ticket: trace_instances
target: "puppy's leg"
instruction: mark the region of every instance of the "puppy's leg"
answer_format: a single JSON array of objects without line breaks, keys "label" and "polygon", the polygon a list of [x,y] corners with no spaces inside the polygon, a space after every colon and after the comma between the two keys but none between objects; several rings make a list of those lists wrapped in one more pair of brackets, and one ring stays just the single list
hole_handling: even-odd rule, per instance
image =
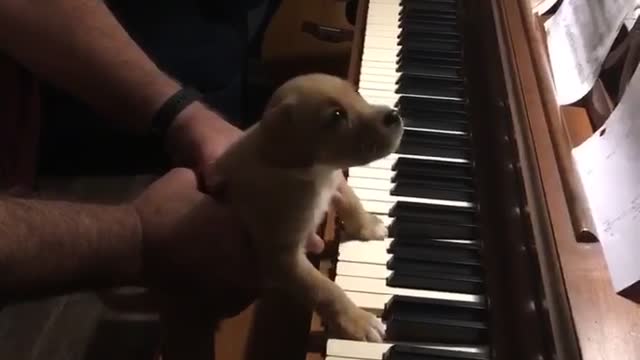
[{"label": "puppy's leg", "polygon": [[276,284],[271,284],[284,289],[302,301],[311,308],[316,308],[319,315],[327,324],[330,330],[341,337],[354,340],[374,342],[382,342],[384,335],[384,326],[374,315],[357,307],[336,284],[324,276],[311,264],[302,250],[291,251],[287,256],[279,258],[279,274],[274,274],[278,279]]},{"label": "puppy's leg", "polygon": [[341,178],[338,186],[337,193],[334,197],[333,201],[338,217],[342,220],[346,234],[350,239],[359,240],[383,240],[388,234],[386,227],[380,219],[373,214],[367,212],[364,208],[360,200],[346,181],[341,173],[337,175]]}]

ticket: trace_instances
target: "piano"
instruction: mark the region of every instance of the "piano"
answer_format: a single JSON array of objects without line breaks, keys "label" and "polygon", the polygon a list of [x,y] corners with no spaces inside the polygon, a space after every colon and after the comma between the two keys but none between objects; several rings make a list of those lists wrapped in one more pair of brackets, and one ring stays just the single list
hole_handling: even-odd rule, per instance
[{"label": "piano", "polygon": [[562,111],[553,99],[551,76],[545,58],[539,18],[532,13],[527,0],[359,0],[357,10],[349,78],[367,101],[397,107],[405,121],[405,135],[397,152],[365,166],[347,169],[347,180],[368,210],[381,217],[389,229],[389,239],[371,243],[345,238],[334,212],[329,212],[323,233],[331,245],[317,264],[360,307],[378,315],[386,325],[386,340],[381,344],[339,339],[327,332],[315,313],[311,322],[306,359],[347,360],[359,359],[384,360],[454,359],[503,360],[546,359],[640,359],[640,307],[616,295],[610,287],[601,250],[596,243],[581,243],[583,209],[571,187],[571,175],[566,166],[567,153],[557,143],[557,127],[552,123]]}]

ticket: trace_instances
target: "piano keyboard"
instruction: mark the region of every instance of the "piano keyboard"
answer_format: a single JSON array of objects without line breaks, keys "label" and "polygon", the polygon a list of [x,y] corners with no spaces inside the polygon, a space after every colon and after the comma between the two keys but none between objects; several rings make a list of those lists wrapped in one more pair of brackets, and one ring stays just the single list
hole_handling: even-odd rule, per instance
[{"label": "piano keyboard", "polygon": [[481,243],[477,235],[477,212],[469,119],[466,112],[467,102],[463,69],[463,39],[458,21],[458,0],[369,0],[358,91],[367,101],[397,108],[404,120],[405,132],[397,152],[365,166],[349,169],[348,182],[362,201],[365,209],[380,216],[389,229],[389,238],[383,241],[348,241],[339,245],[335,281],[358,306],[379,316],[386,325],[386,338],[383,344],[343,340],[330,338],[327,344],[326,359],[488,359],[488,317],[480,252]]}]

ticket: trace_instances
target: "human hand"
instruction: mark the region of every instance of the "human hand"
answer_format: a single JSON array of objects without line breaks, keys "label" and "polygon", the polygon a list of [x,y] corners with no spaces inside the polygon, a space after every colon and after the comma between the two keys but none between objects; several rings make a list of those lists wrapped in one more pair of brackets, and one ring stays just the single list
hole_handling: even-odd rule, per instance
[{"label": "human hand", "polygon": [[[199,191],[195,173],[189,169],[179,168],[173,170],[152,184],[132,203],[140,219],[143,235],[141,279],[144,285],[175,297],[181,297],[180,303],[193,302],[192,306],[206,305],[202,313],[213,310],[220,311],[216,316],[232,316],[246,308],[258,296],[260,279],[254,254],[251,250],[248,237],[238,219],[212,197]],[[314,233],[308,240],[307,249],[314,253],[322,252],[324,241]]]},{"label": "human hand", "polygon": [[197,180],[193,171],[187,169],[179,168],[173,170],[149,186],[133,203],[140,220],[143,235],[141,280],[144,285],[167,294],[178,295],[183,294],[199,303],[206,304],[209,309],[223,309],[228,313],[237,313],[250,304],[256,296],[259,282],[259,273],[248,240],[248,236],[234,216],[212,198],[197,190]]},{"label": "human hand", "polygon": [[195,102],[181,112],[168,130],[166,145],[174,164],[178,166],[184,166],[194,169],[200,169],[213,162],[236,140],[242,136],[243,132],[225,120],[221,115],[199,102]]}]

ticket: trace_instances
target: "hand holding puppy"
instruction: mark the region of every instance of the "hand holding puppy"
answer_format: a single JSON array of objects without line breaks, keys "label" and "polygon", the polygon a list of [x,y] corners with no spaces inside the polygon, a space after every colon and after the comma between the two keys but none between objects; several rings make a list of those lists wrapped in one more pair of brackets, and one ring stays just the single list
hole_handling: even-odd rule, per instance
[{"label": "hand holding puppy", "polygon": [[223,119],[221,115],[199,102],[195,102],[182,111],[169,129],[166,146],[170,153],[173,162],[179,166],[185,166],[195,169],[200,169],[216,160],[229,146],[244,134],[241,130]]},{"label": "hand holding puppy", "polygon": [[[206,304],[206,309],[198,309],[199,313],[214,310],[219,311],[225,316],[234,316],[255,300],[259,285],[259,273],[256,259],[250,245],[248,234],[238,218],[229,212],[225,205],[218,203],[216,199],[199,191],[196,174],[188,169],[176,168],[149,186],[133,203],[140,220],[142,231],[142,262],[140,268],[140,281],[146,285],[170,294],[185,294],[202,304]],[[309,240],[309,251],[317,253],[322,251],[323,240],[314,234]]]}]

